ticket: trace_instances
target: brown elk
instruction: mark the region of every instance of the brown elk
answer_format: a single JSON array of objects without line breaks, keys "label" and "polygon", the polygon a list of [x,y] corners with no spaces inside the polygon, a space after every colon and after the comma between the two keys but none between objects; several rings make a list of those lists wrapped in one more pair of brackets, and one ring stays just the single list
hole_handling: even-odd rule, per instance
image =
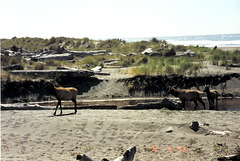
[{"label": "brown elk", "polygon": [[206,92],[209,104],[209,108],[210,110],[212,106],[214,109],[214,98],[216,101],[216,109],[218,109],[218,92],[215,90],[210,90],[210,87],[209,86],[205,86],[204,92]]},{"label": "brown elk", "polygon": [[197,90],[188,90],[184,89],[176,90],[175,88],[171,87],[170,88],[168,92],[168,94],[171,94],[176,97],[180,97],[179,98],[182,102],[182,107],[186,110],[185,106],[185,102],[188,101],[194,101],[195,106],[194,110],[196,110],[196,107],[198,107],[197,101],[199,101],[204,107],[205,110],[205,104],[202,100],[201,95],[203,93]]},{"label": "brown elk", "polygon": [[60,106],[60,111],[61,109],[60,115],[62,115],[62,111],[61,102],[63,100],[72,100],[70,101],[74,102],[75,108],[75,115],[77,112],[77,106],[76,108],[77,104],[76,99],[78,91],[76,88],[70,87],[66,88],[62,87],[56,87],[51,81],[47,86],[47,87],[50,91],[56,98],[58,101],[54,114],[55,116],[57,111],[58,106]]}]

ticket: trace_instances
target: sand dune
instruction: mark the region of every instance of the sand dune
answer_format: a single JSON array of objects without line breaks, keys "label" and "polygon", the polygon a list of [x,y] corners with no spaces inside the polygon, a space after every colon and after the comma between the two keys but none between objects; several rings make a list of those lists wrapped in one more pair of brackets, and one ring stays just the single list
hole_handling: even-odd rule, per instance
[{"label": "sand dune", "polygon": [[[13,110],[9,111],[1,111],[2,122],[1,123],[2,136],[1,140],[2,144],[2,160],[76,160],[77,154],[85,154],[98,161],[104,158],[112,160],[123,154],[126,149],[132,146],[136,146],[137,150],[135,157],[135,161],[183,160],[216,160],[217,157],[231,154],[235,154],[240,145],[240,112],[212,111],[182,111],[150,110],[132,111],[124,110],[79,110],[76,115],[71,113],[71,110],[64,110],[62,116],[52,116],[53,111],[49,110],[32,110],[26,111]],[[189,126],[194,120],[205,126],[195,133]],[[208,133],[209,130],[222,131],[231,131],[225,135],[215,135]],[[166,132],[169,127],[172,127],[172,132]],[[152,147],[156,147],[155,152]]]}]

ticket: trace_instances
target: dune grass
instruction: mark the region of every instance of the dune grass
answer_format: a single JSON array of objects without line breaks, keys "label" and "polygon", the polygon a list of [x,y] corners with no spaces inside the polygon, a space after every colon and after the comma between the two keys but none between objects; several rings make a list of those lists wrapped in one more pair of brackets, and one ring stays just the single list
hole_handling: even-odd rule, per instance
[{"label": "dune grass", "polygon": [[[114,65],[126,67],[132,67],[129,72],[135,75],[155,75],[178,74],[196,74],[203,66],[203,61],[209,60],[214,65],[222,65],[227,66],[230,64],[235,64],[240,63],[240,50],[230,51],[226,51],[219,49],[215,50],[212,54],[213,49],[205,47],[176,45],[169,44],[165,41],[154,38],[148,41],[129,42],[119,39],[97,40],[91,40],[88,38],[77,39],[73,38],[57,37],[52,37],[51,39],[33,38],[26,37],[24,38],[15,38],[1,40],[2,48],[10,48],[14,45],[35,52],[40,49],[48,49],[55,50],[59,45],[63,45],[67,50],[78,51],[105,50],[109,53],[115,53],[111,55],[88,56],[84,58],[74,57],[74,63],[69,63],[68,61],[46,60],[42,63],[32,61],[28,62],[24,59],[20,57],[15,57],[1,56],[1,66],[16,64],[20,64],[24,66],[24,69],[34,69],[38,70],[49,69],[54,69],[58,66],[62,66],[82,68],[86,63],[88,69],[98,65],[103,65],[104,60],[113,59],[117,59],[120,61]],[[160,50],[164,46],[168,46],[168,49],[174,50],[174,52],[183,52],[189,49],[197,54],[193,57],[181,57],[177,58],[173,57],[165,57],[164,54],[165,50]],[[148,48],[152,48],[155,51],[160,51],[160,56],[155,56],[153,57],[142,55],[141,52]],[[127,55],[133,52],[132,56],[124,56],[123,54]]]},{"label": "dune grass", "polygon": [[194,58],[188,57],[181,58],[165,57],[149,57],[148,59],[148,63],[144,64],[142,64],[139,66],[132,68],[130,72],[135,75],[157,75],[176,74],[193,74],[200,70],[203,66],[202,65],[202,60],[198,60]]}]

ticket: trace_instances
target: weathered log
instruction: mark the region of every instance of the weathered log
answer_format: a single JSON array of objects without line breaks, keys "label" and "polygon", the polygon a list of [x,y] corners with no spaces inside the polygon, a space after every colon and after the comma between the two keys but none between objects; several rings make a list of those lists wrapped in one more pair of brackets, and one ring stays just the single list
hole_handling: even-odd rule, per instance
[{"label": "weathered log", "polygon": [[[115,161],[133,161],[134,159],[134,158],[136,151],[136,147],[134,146],[135,147],[131,147],[127,149],[127,151],[122,155],[124,156],[121,156],[114,160]],[[84,154],[82,155],[77,155],[76,159],[82,161],[94,161],[93,159],[88,156]],[[104,158],[104,159],[101,160],[103,161],[110,161]]]},{"label": "weathered log", "polygon": [[96,72],[101,72],[103,68],[102,66],[97,66],[93,68],[92,67],[91,71]]},{"label": "weathered log", "polygon": [[3,66],[2,69],[5,70],[23,70],[23,66],[20,64],[12,64],[14,65]]},{"label": "weathered log", "polygon": [[135,147],[131,147],[128,149],[127,150],[123,155],[123,156],[120,157],[114,160],[115,161],[133,161],[134,159],[134,158],[136,151],[136,147],[134,146]]},{"label": "weathered log", "polygon": [[139,103],[135,105],[129,105],[121,107],[120,109],[130,109],[134,110],[151,109],[161,109],[165,107],[166,108],[170,110],[180,110],[182,109],[181,104],[180,102],[173,100],[167,99],[169,98],[165,98],[161,101],[155,102],[143,103]]},{"label": "weathered log", "polygon": [[57,70],[14,70],[10,73],[14,75],[19,75],[19,74],[27,76],[35,76],[40,77],[55,78],[60,76],[71,77],[89,77],[95,74],[92,71],[88,70]]},{"label": "weathered log", "polygon": [[75,159],[82,161],[95,161],[93,159],[84,154],[82,155],[77,155],[77,158]]},{"label": "weathered log", "polygon": [[240,67],[240,64],[230,64],[230,67]]},{"label": "weathered log", "polygon": [[105,55],[106,54],[106,50],[100,50],[98,51],[70,51],[72,52],[68,51],[71,53],[75,56],[83,57],[95,55]]},{"label": "weathered log", "polygon": [[41,60],[53,59],[56,60],[72,60],[73,58],[73,54],[69,53],[64,53],[62,54],[53,54],[40,56],[38,59]]},{"label": "weathered log", "polygon": [[149,48],[145,49],[142,53],[141,51],[142,55],[150,55],[153,51],[153,49],[152,48]]},{"label": "weathered log", "polygon": [[230,156],[226,156],[217,158],[218,160],[219,161],[229,161],[227,160],[232,161],[239,161],[240,159],[240,155],[228,155]]}]

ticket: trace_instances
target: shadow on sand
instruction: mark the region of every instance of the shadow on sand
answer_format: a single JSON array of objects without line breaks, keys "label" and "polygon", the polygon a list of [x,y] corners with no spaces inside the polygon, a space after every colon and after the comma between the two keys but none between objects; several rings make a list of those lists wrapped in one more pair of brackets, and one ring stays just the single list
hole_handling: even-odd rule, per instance
[{"label": "shadow on sand", "polygon": [[49,117],[62,116],[66,116],[73,115],[77,114],[75,112],[71,112],[73,113],[61,114],[62,115],[58,114],[50,116]]}]

